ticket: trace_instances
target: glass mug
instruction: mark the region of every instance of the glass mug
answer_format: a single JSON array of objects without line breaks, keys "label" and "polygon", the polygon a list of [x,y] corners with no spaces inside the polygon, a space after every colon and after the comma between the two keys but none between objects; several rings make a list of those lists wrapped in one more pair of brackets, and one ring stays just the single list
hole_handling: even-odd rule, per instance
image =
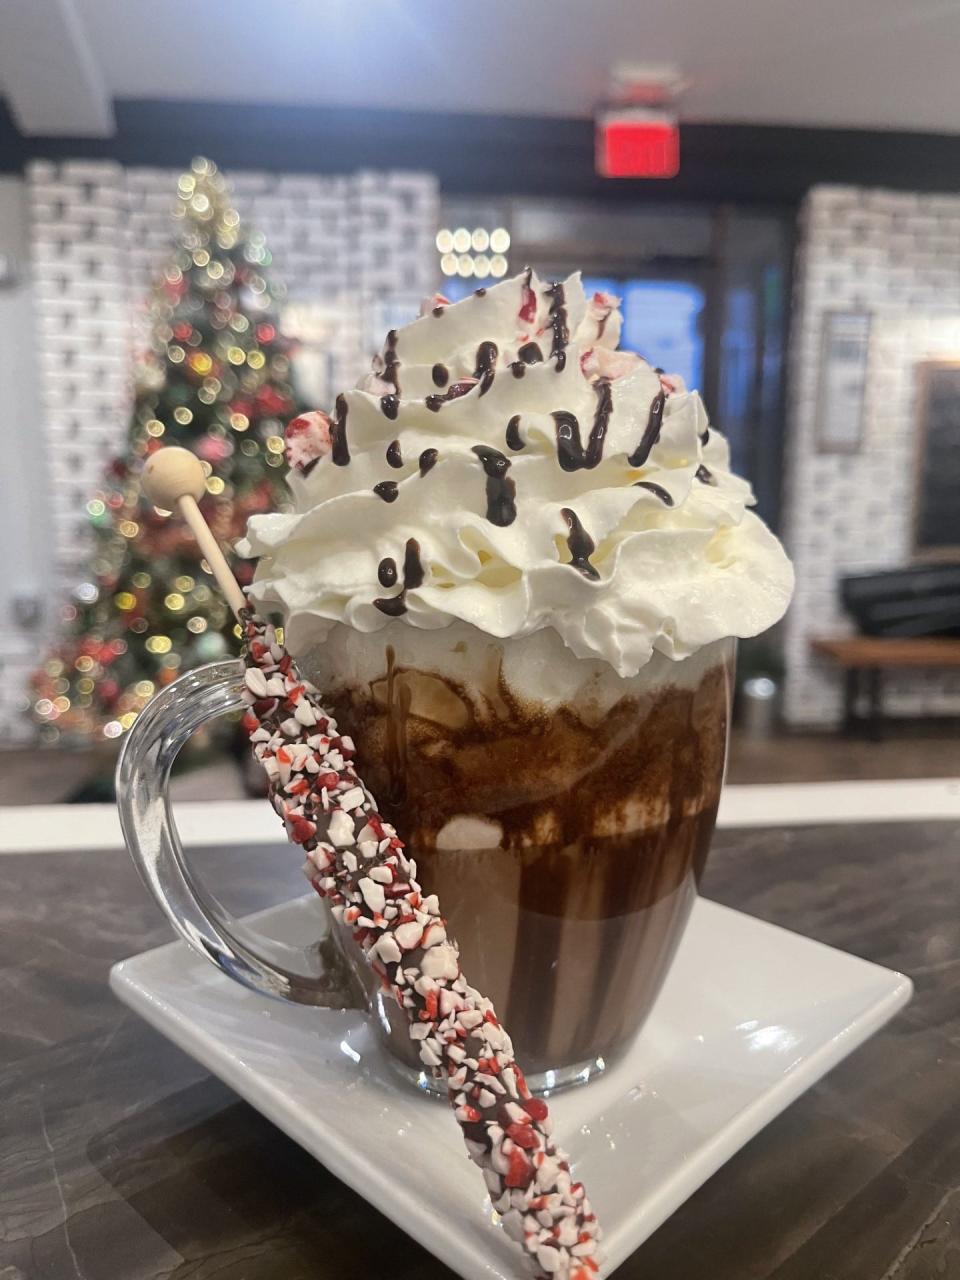
[{"label": "glass mug", "polygon": [[[350,632],[300,663],[343,729],[356,739],[359,772],[416,860],[423,891],[437,893],[469,982],[494,1002],[534,1092],[587,1081],[616,1059],[639,1032],[662,986],[688,919],[711,841],[725,766],[736,641],[722,640],[677,663],[656,654],[637,677],[621,679],[604,663],[573,658],[553,632],[503,641],[457,623],[442,677],[423,666],[416,630],[398,624],[373,636]],[[304,949],[264,938],[230,915],[190,872],[170,812],[166,783],[177,752],[202,724],[241,707],[242,664],[231,659],[184,674],[150,701],[127,736],[117,768],[117,795],[125,841],[143,878],[180,937],[239,983],[276,998],[319,1007],[368,1009],[395,1068],[420,1087],[443,1089],[422,1070],[402,1012],[376,981],[349,929],[327,916],[326,934]],[[563,697],[520,686],[554,671],[563,665]],[[505,661],[514,681],[504,685]]]}]

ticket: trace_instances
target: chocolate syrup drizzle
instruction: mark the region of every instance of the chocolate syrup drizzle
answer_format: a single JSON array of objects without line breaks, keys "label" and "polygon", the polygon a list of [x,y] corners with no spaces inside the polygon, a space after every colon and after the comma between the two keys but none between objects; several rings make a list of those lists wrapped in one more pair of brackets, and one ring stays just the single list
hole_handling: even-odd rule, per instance
[{"label": "chocolate syrup drizzle", "polygon": [[397,395],[400,395],[400,388],[398,372],[400,365],[396,352],[399,332],[395,329],[390,329],[387,334],[385,345],[383,379],[392,384]]},{"label": "chocolate syrup drizzle", "polygon": [[424,476],[433,468],[437,461],[438,457],[438,450],[435,448],[427,448],[420,454],[418,462],[420,475]]},{"label": "chocolate syrup drizzle", "polygon": [[336,415],[330,427],[331,443],[331,458],[333,463],[338,466],[345,466],[349,464],[350,458],[347,436],[347,429],[348,407],[345,396],[340,394],[335,401]]},{"label": "chocolate syrup drizzle", "polygon": [[700,464],[695,473],[695,478],[700,482],[706,485],[716,486],[717,482],[713,475],[706,466]]},{"label": "chocolate syrup drizzle", "polygon": [[637,481],[634,485],[649,491],[659,498],[666,506],[670,507],[674,506],[674,500],[670,493],[664,488],[655,482],[645,481]]},{"label": "chocolate syrup drizzle", "polygon": [[383,395],[380,399],[380,407],[385,417],[391,420],[396,420],[399,412],[400,402],[399,398],[396,394],[392,394]]},{"label": "chocolate syrup drizzle", "polygon": [[595,390],[597,401],[593,424],[588,442],[586,457],[586,468],[595,467],[602,458],[605,439],[613,406],[610,379],[600,378],[595,382]]},{"label": "chocolate syrup drizzle", "polygon": [[403,465],[403,461],[400,443],[399,439],[394,439],[388,446],[386,452],[386,460],[389,465],[395,469],[400,469]]},{"label": "chocolate syrup drizzle", "polygon": [[[420,587],[425,579],[425,572],[420,559],[420,545],[416,539],[411,538],[406,541],[403,568],[403,586],[398,596],[386,598],[378,598],[373,601],[374,606],[389,617],[399,617],[407,611],[405,599],[408,591]],[[381,563],[381,571],[387,563],[392,566],[395,576],[396,567],[392,559]]]},{"label": "chocolate syrup drizzle", "polygon": [[387,557],[382,560],[378,567],[378,579],[382,587],[386,588],[390,588],[396,585],[398,574],[396,562],[392,557]]},{"label": "chocolate syrup drizzle", "polygon": [[645,465],[653,448],[659,440],[662,423],[663,412],[666,396],[661,389],[652,401],[646,426],[637,449],[628,458],[628,464],[632,467],[640,467]]},{"label": "chocolate syrup drizzle", "polygon": [[426,395],[424,403],[431,412],[438,412],[444,404],[467,394],[477,383],[459,381],[454,383],[443,393]]},{"label": "chocolate syrup drizzle", "polygon": [[446,386],[449,380],[449,372],[447,368],[444,364],[437,362],[432,367],[432,379],[435,386],[442,388]]},{"label": "chocolate syrup drizzle", "polygon": [[552,343],[550,355],[555,361],[557,372],[562,371],[566,363],[566,347],[569,341],[569,333],[565,300],[565,292],[563,284],[556,282],[547,287],[546,294],[551,300],[548,323],[552,331]]},{"label": "chocolate syrup drizzle", "polygon": [[485,287],[478,287],[474,292],[474,296],[480,298],[486,296],[487,290]]},{"label": "chocolate syrup drizzle", "polygon": [[442,316],[446,308],[442,305],[438,305],[432,309],[432,317],[438,318]]},{"label": "chocolate syrup drizzle", "polygon": [[586,449],[582,445],[578,419],[565,409],[552,413],[556,426],[557,455],[559,464],[564,471],[573,472],[582,469],[593,469],[602,461],[604,443],[612,410],[612,394],[609,379],[599,379],[595,385],[597,406]]},{"label": "chocolate syrup drizzle", "polygon": [[475,371],[473,376],[479,381],[479,396],[486,394],[493,382],[496,370],[496,361],[498,354],[498,348],[496,343],[488,340],[481,343],[477,350]]},{"label": "chocolate syrup drizzle", "polygon": [[596,549],[595,543],[587,533],[575,512],[569,508],[562,508],[561,513],[566,521],[569,532],[567,541],[571,556],[570,564],[590,580],[599,580],[600,574],[594,565],[590,562],[589,557]]},{"label": "chocolate syrup drizzle", "polygon": [[525,448],[526,444],[520,433],[519,427],[520,423],[520,415],[515,415],[509,421],[506,429],[505,438],[506,443],[509,448],[514,451],[519,451]]},{"label": "chocolate syrup drizzle", "polygon": [[541,347],[535,342],[531,341],[522,345],[518,350],[517,359],[509,365],[514,378],[524,377],[527,366],[544,361]]},{"label": "chocolate syrup drizzle", "polygon": [[471,448],[481,461],[486,475],[486,495],[487,503],[486,518],[492,523],[500,527],[508,527],[516,519],[516,487],[514,481],[508,477],[507,473],[511,465],[510,461],[499,451],[488,446],[478,445]]},{"label": "chocolate syrup drizzle", "polygon": [[396,482],[390,481],[384,481],[377,484],[373,487],[373,492],[384,501],[388,503],[394,502],[398,496],[398,486]]},{"label": "chocolate syrup drizzle", "polygon": [[551,414],[555,422],[558,463],[564,471],[576,471],[582,467],[584,454],[580,436],[579,422],[574,414],[565,410],[558,410]]}]

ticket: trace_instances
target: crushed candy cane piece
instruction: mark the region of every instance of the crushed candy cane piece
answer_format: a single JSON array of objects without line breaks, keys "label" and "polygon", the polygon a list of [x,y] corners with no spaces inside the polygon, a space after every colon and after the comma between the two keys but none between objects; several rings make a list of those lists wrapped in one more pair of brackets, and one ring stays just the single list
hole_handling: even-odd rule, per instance
[{"label": "crushed candy cane piece", "polygon": [[332,444],[330,428],[331,420],[327,414],[318,409],[293,418],[288,424],[285,431],[285,452],[287,463],[293,470],[302,474],[307,473],[318,460],[331,452]]}]

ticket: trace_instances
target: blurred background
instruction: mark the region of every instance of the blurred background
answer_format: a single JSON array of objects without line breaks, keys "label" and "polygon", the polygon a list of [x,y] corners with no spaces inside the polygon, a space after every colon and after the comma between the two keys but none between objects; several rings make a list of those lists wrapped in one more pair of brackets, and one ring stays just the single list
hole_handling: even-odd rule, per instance
[{"label": "blurred background", "polygon": [[[731,777],[740,782],[956,775],[960,768],[960,89],[955,72],[960,10],[937,3],[740,0],[556,1],[549,7],[492,1],[468,15],[436,0],[201,4],[178,0],[33,0],[0,13],[0,613],[0,804],[106,799],[118,744],[152,694],[186,668],[229,651],[232,630],[188,545],[137,497],[137,471],[150,451],[172,441],[193,448],[208,466],[208,514],[225,539],[239,533],[248,514],[284,503],[283,424],[301,408],[326,405],[365,370],[386,329],[412,318],[425,294],[458,298],[530,264],[547,276],[582,269],[588,286],[623,298],[623,343],[697,387],[798,568],[797,598],[774,634],[742,647]],[[244,783],[229,729],[186,757],[180,794],[240,794]]]}]

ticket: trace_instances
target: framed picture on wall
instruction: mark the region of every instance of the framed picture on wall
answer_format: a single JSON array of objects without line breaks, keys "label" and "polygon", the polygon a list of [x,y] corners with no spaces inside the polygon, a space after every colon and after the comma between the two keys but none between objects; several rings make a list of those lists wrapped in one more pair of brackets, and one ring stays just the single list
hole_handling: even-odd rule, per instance
[{"label": "framed picture on wall", "polygon": [[821,347],[820,372],[816,417],[816,439],[819,452],[856,454],[861,448],[863,429],[863,413],[871,319],[869,312],[829,311],[824,314]]},{"label": "framed picture on wall", "polygon": [[917,367],[917,394],[918,418],[915,432],[917,444],[915,468],[913,539],[915,556],[927,559],[960,560],[960,360],[934,360],[919,363]]}]

